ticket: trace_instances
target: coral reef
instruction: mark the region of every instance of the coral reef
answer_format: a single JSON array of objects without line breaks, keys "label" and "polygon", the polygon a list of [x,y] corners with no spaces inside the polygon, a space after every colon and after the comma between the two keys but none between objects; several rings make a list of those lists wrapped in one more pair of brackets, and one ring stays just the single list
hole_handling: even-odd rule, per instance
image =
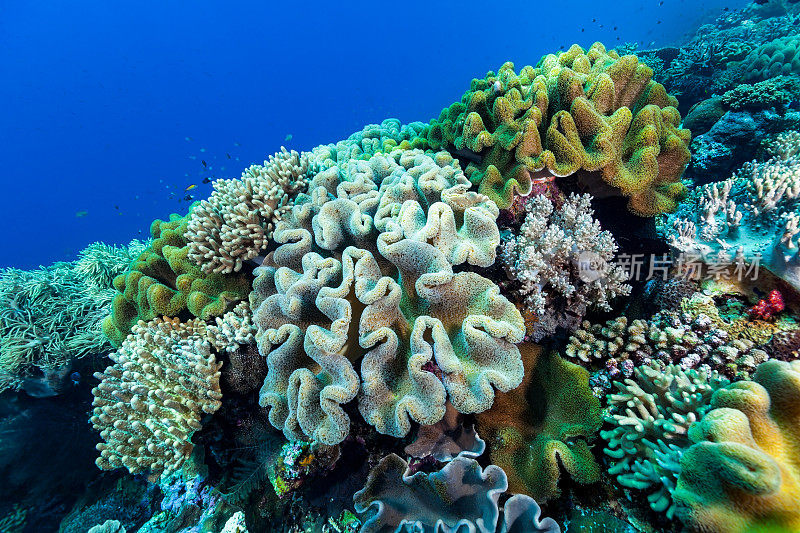
[{"label": "coral reef", "polygon": [[558,484],[562,470],[579,483],[594,483],[600,479],[600,469],[591,452],[587,439],[597,433],[602,421],[599,402],[593,395],[588,383],[588,372],[576,365],[563,360],[555,353],[547,353],[540,356],[541,348],[534,344],[526,343],[520,346],[526,371],[522,384],[512,391],[498,394],[493,408],[477,416],[477,431],[486,438],[492,463],[501,467],[508,475],[510,490],[531,495],[538,501],[548,501],[560,495]]},{"label": "coral reef", "polygon": [[[119,247],[95,243],[80,252],[78,260],[71,262],[61,262],[31,271],[8,268],[0,271],[0,299],[4,303],[0,308],[0,391],[9,388],[26,389],[32,394],[55,394],[58,385],[51,382],[69,372],[73,361],[109,350],[111,346],[100,330],[100,322],[108,316],[114,292],[111,280],[126,269],[128,265],[141,250],[142,244],[134,240],[128,247]],[[38,387],[34,381],[40,374],[44,374],[45,388]]]},{"label": "coral reef", "polygon": [[711,401],[711,411],[689,429],[688,436],[692,444],[684,453],[680,463],[681,471],[673,497],[678,507],[678,516],[692,530],[707,532],[782,531],[796,531],[800,526],[800,513],[796,504],[800,497],[800,466],[797,459],[800,453],[800,418],[797,411],[800,400],[800,361],[786,362],[770,361],[761,365],[751,381],[738,382],[716,392]]},{"label": "coral reef", "polygon": [[391,454],[385,458],[371,471],[365,487],[354,495],[355,509],[366,517],[361,533],[386,533],[394,531],[453,532],[462,530],[504,533],[540,532],[557,533],[561,530],[552,518],[540,519],[540,509],[534,500],[524,495],[513,496],[506,502],[501,516],[498,501],[507,484],[503,470],[493,464],[483,470],[475,459],[460,456],[445,464],[441,470],[428,474],[419,472],[410,476],[407,472],[407,463],[397,455]]},{"label": "coral reef", "polygon": [[221,317],[215,317],[215,325],[208,325],[207,329],[209,340],[214,348],[220,352],[233,352],[244,346],[255,342],[256,328],[252,321],[252,312],[248,301],[242,301]]},{"label": "coral reef", "polygon": [[721,102],[730,109],[738,110],[747,109],[784,108],[794,101],[800,100],[800,80],[796,77],[778,76],[752,85],[744,84],[740,85],[724,93],[721,98]]},{"label": "coral reef", "polygon": [[459,455],[466,457],[479,457],[486,450],[486,443],[477,434],[473,427],[465,427],[459,419],[461,415],[453,408],[451,404],[447,402],[445,415],[441,421],[429,426],[420,426],[417,433],[415,440],[404,449],[405,453],[415,458],[424,459],[430,457],[440,462],[447,462]]},{"label": "coral reef", "polygon": [[[407,435],[412,419],[424,425],[436,424],[444,415],[446,399],[460,412],[480,412],[492,406],[494,389],[509,390],[521,382],[523,369],[515,344],[523,339],[523,323],[519,313],[492,282],[473,272],[454,273],[451,266],[466,263],[481,266],[492,265],[499,237],[496,206],[484,196],[466,191],[466,180],[455,161],[446,152],[428,156],[419,151],[396,150],[387,155],[376,154],[367,161],[350,161],[346,169],[332,168],[313,178],[308,195],[300,195],[290,213],[277,225],[274,238],[280,245],[258,270],[250,302],[255,312],[259,350],[267,359],[269,371],[260,394],[262,406],[270,406],[270,421],[290,439],[308,438],[335,445],[348,435],[349,417],[340,406],[358,397],[361,415],[380,432],[395,436]],[[361,359],[360,375],[353,365]]]},{"label": "coral reef", "polygon": [[686,206],[669,218],[668,239],[670,246],[677,252],[718,265],[742,268],[744,264],[756,261],[794,286],[800,288],[800,272],[796,241],[800,187],[800,159],[775,156],[764,162],[752,162],[745,165],[731,178],[696,188]]},{"label": "coral reef", "polygon": [[345,168],[350,160],[366,160],[378,153],[390,153],[394,148],[413,149],[427,149],[425,135],[428,125],[421,122],[415,122],[403,125],[396,119],[387,119],[378,124],[369,124],[360,131],[352,134],[346,139],[333,144],[322,145],[312,149],[313,159],[325,169],[337,166]]},{"label": "coral reef", "polygon": [[533,196],[526,204],[526,216],[518,234],[509,238],[503,245],[500,259],[509,277],[521,285],[518,291],[528,312],[536,315],[537,319],[527,333],[536,341],[553,334],[558,326],[572,331],[576,328],[589,308],[611,310],[610,301],[617,296],[630,294],[630,287],[627,283],[627,274],[622,267],[611,264],[618,246],[610,232],[602,230],[599,222],[593,218],[590,196],[572,194],[557,209],[545,196]]},{"label": "coral reef", "polygon": [[604,419],[614,428],[600,433],[609,446],[603,451],[615,461],[608,472],[625,488],[648,491],[647,500],[654,511],[665,512],[668,519],[675,515],[676,506],[671,496],[676,486],[682,454],[690,444],[687,433],[691,425],[702,417],[710,409],[712,394],[729,382],[713,372],[710,377],[693,369],[686,371],[673,364],[663,368],[655,365],[635,367],[632,379],[614,383],[619,392],[609,396],[610,413]]},{"label": "coral reef", "polygon": [[200,428],[201,413],[214,413],[220,406],[219,369],[221,365],[211,353],[204,322],[195,319],[184,323],[166,318],[138,323],[117,352],[111,355],[114,364],[94,376],[102,382],[91,391],[95,398],[91,422],[105,442],[96,445],[101,454],[96,463],[102,469],[126,468],[132,473],[149,471],[155,474],[173,471],[180,466],[192,451],[191,435]]},{"label": "coral reef", "polygon": [[113,283],[118,292],[112,304],[113,313],[103,321],[103,331],[115,346],[119,346],[139,320],[148,321],[160,316],[175,317],[185,311],[203,320],[222,315],[238,302],[246,299],[250,289],[250,280],[244,272],[232,275],[206,274],[188,257],[190,249],[184,236],[188,227],[188,218],[172,215],[169,221],[155,220],[151,226],[152,243],[130,266],[128,270],[114,279]]},{"label": "coral reef", "polygon": [[621,56],[596,42],[587,52],[575,44],[566,52],[544,56],[536,67],[526,66],[517,74],[512,63],[505,63],[497,73],[490,71],[484,79],[475,79],[460,101],[443,110],[438,120],[432,120],[427,136],[430,147],[468,150],[479,155],[480,162],[471,161],[464,171],[481,193],[490,197],[502,208],[509,207],[514,193],[529,194],[532,177],[547,175],[563,177],[576,174],[584,185],[601,190],[615,189],[628,198],[631,212],[644,216],[673,211],[685,194],[685,188],[679,178],[689,160],[689,131],[681,128],[676,98],[668,96],[662,85],[652,80],[652,70],[633,56]]},{"label": "coral reef", "polygon": [[299,154],[295,151],[289,152],[283,147],[282,151],[272,156],[262,165],[252,165],[244,171],[240,179],[216,180],[213,184],[214,189],[208,200],[204,200],[193,206],[189,215],[185,235],[189,248],[188,258],[198,264],[204,273],[227,273],[240,271],[244,262],[257,256],[266,248],[275,225],[295,195],[305,187],[314,170],[308,154]]},{"label": "coral reef", "polygon": [[800,35],[790,35],[785,37],[779,38],[758,47],[751,51],[742,61],[740,65],[743,69],[745,81],[750,82],[769,79],[778,76],[800,75],[800,56],[797,52],[800,45]]}]

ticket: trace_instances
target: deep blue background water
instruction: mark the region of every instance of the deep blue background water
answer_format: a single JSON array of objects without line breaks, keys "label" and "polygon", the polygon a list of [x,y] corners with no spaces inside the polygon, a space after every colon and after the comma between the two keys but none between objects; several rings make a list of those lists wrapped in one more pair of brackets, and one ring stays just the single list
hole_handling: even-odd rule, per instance
[{"label": "deep blue background water", "polygon": [[[450,2],[261,2],[161,1],[117,2],[0,0],[0,225],[0,265],[27,268],[69,258],[91,241],[119,243],[147,235],[151,220],[187,210],[184,188],[197,183],[192,195],[207,197],[211,186],[200,183],[203,177],[238,177],[245,166],[261,162],[282,145],[299,150],[342,139],[365,124],[396,116],[404,122],[431,119],[468,89],[470,81],[512,59],[519,66],[536,63],[541,56],[576,42],[585,47],[600,39],[609,48],[631,40],[655,47],[680,42],[701,23],[713,20],[724,7],[739,8],[747,2],[662,0],[603,2],[576,1]],[[213,169],[203,172],[203,159]]]}]

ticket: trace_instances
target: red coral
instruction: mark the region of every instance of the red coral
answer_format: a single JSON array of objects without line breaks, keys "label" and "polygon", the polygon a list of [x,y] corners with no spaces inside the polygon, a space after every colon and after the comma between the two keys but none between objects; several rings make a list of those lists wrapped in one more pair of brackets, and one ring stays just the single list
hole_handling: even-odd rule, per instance
[{"label": "red coral", "polygon": [[753,318],[765,320],[769,320],[775,317],[779,313],[784,310],[785,306],[781,293],[777,289],[771,291],[766,299],[762,299],[754,306],[748,310],[748,314]]}]

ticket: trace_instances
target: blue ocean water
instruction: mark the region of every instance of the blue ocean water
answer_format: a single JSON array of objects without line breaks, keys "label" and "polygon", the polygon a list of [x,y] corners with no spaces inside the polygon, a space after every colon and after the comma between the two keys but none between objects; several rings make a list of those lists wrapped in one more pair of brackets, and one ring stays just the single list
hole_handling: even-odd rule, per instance
[{"label": "blue ocean water", "polygon": [[399,3],[259,2],[160,2],[16,1],[0,1],[0,155],[3,189],[0,199],[0,265],[27,268],[71,258],[90,242],[122,243],[147,235],[151,220],[188,210],[187,193],[202,199],[211,191],[202,178],[238,177],[242,169],[285,147],[300,150],[339,140],[364,126],[393,116],[405,122],[435,118],[443,107],[459,99],[472,80],[510,60],[521,66],[576,42],[585,47],[600,39],[609,47],[635,40],[644,48],[670,45],[723,11],[743,6],[745,2],[662,0],[603,2],[407,2]]}]

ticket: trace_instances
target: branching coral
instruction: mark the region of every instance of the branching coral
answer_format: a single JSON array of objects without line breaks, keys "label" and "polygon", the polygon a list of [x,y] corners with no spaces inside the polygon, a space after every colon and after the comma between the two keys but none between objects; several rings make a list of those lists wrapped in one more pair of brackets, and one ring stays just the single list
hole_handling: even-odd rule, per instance
[{"label": "branching coral", "polygon": [[127,248],[94,243],[79,253],[79,260],[69,263],[61,262],[29,272],[11,268],[0,270],[0,391],[8,387],[24,387],[26,378],[35,374],[37,368],[47,375],[68,367],[73,360],[108,350],[111,346],[100,330],[100,322],[108,316],[114,291],[110,281],[114,276],[124,271],[140,249],[141,243],[134,241]]},{"label": "branching coral", "polygon": [[800,208],[800,158],[776,156],[765,162],[746,163],[732,178],[696,188],[685,208],[669,218],[668,240],[674,251],[711,263],[730,264],[732,260],[741,265],[757,260],[777,275],[796,287],[800,287],[800,257],[798,253],[797,237]]},{"label": "branching coral", "polygon": [[792,102],[800,99],[800,80],[795,77],[778,76],[774,78],[756,83],[752,85],[742,84],[722,95],[722,103],[731,109],[737,110],[746,109],[760,109],[776,107],[783,110]]},{"label": "branching coral", "polygon": [[354,495],[355,510],[367,517],[360,532],[367,533],[411,532],[440,533],[463,531],[480,531],[486,533],[557,533],[561,530],[552,518],[540,519],[540,509],[534,500],[524,495],[514,495],[506,502],[502,514],[498,506],[499,497],[505,491],[507,484],[503,470],[492,464],[483,470],[475,459],[459,456],[449,462],[439,471],[428,474],[420,472],[410,475],[407,463],[397,455],[391,454],[383,459],[370,473],[365,487]]},{"label": "branching coral", "polygon": [[239,349],[241,346],[254,343],[255,338],[256,328],[252,321],[252,313],[248,301],[242,301],[233,309],[221,317],[215,317],[215,325],[209,325],[207,328],[210,341],[214,348],[221,352],[233,352]]},{"label": "branching coral", "polygon": [[748,531],[796,531],[800,529],[800,512],[797,505],[800,495],[800,361],[786,362],[770,361],[760,365],[752,381],[738,382],[715,393],[711,403],[712,408],[701,421],[690,427],[688,435],[693,444],[683,455],[680,463],[681,471],[673,497],[678,506],[678,516],[692,531],[728,533],[742,533]]},{"label": "branching coral", "polygon": [[204,200],[193,207],[190,213],[185,235],[189,248],[188,257],[200,266],[202,271],[208,273],[228,273],[240,270],[244,261],[254,258],[266,248],[275,224],[288,207],[292,197],[305,187],[314,170],[307,153],[299,154],[295,151],[289,152],[284,148],[261,165],[253,165],[246,169],[240,179],[216,180],[213,185],[214,190],[208,200]]},{"label": "branching coral", "polygon": [[[315,176],[308,195],[301,195],[292,210],[276,227],[275,240],[281,245],[258,270],[251,301],[255,314],[259,350],[267,359],[269,371],[260,395],[261,405],[270,407],[270,421],[291,439],[307,437],[329,444],[339,443],[349,432],[349,419],[340,405],[357,398],[362,416],[380,432],[396,436],[407,435],[412,420],[428,426],[443,418],[447,399],[459,412],[480,412],[492,406],[495,387],[505,391],[519,384],[523,370],[516,345],[524,334],[521,315],[492,282],[472,272],[453,273],[452,266],[466,262],[477,266],[491,266],[499,239],[496,206],[484,196],[466,191],[466,180],[455,161],[446,152],[430,156],[418,151],[395,150],[390,155],[375,155],[367,161],[350,160],[346,169],[334,167]],[[360,375],[354,368],[361,359]]]},{"label": "branching coral", "polygon": [[599,42],[586,51],[574,44],[567,52],[543,57],[536,67],[525,66],[517,75],[511,62],[504,64],[497,73],[489,72],[485,79],[475,79],[460,101],[443,110],[438,120],[432,120],[427,139],[432,147],[472,151],[480,155],[480,162],[468,164],[465,172],[481,193],[488,195],[503,209],[509,206],[515,193],[528,194],[532,178],[542,174],[558,176],[577,174],[585,185],[605,190],[610,186],[629,199],[629,208],[635,213],[644,216],[673,211],[686,192],[679,178],[689,160],[689,131],[681,129],[677,101],[666,93],[662,85],[652,81],[652,70],[633,56],[619,57],[615,51],[607,52]]},{"label": "branching coral", "polygon": [[633,371],[634,379],[627,379],[623,382],[615,382],[618,392],[609,396],[610,412],[605,418],[614,429],[601,432],[601,437],[609,442],[604,452],[616,461],[609,471],[623,487],[648,491],[648,500],[653,510],[666,513],[668,518],[672,518],[676,509],[672,496],[680,469],[681,455],[690,444],[687,432],[692,424],[703,416],[710,408],[712,394],[729,382],[715,373],[709,377],[694,370],[683,371],[679,366],[670,365],[663,369],[655,365],[638,367]]},{"label": "branching coral", "polygon": [[535,341],[554,333],[559,326],[572,330],[576,328],[589,308],[611,310],[609,301],[617,296],[630,294],[626,271],[611,262],[618,247],[611,233],[601,229],[599,221],[593,218],[590,195],[573,195],[556,209],[546,197],[537,194],[526,205],[527,214],[518,234],[504,243],[500,257],[509,277],[521,284],[519,292],[528,311],[536,315],[537,319],[529,333]]},{"label": "branching coral", "polygon": [[96,446],[100,453],[97,464],[101,469],[127,468],[132,474],[150,470],[153,474],[173,471],[180,466],[192,451],[191,435],[199,429],[202,413],[214,413],[220,406],[220,365],[212,354],[204,322],[195,319],[181,324],[178,319],[158,318],[146,323],[140,321],[118,351],[110,355],[114,364],[94,376],[102,382],[92,391],[95,398],[91,422],[104,441]]},{"label": "branching coral", "polygon": [[577,359],[591,369],[603,369],[609,378],[631,377],[635,365],[647,365],[654,361],[668,364],[675,363],[685,370],[705,365],[730,377],[749,377],[749,372],[755,370],[757,365],[767,359],[767,353],[755,347],[755,342],[748,339],[735,337],[725,330],[712,302],[713,316],[701,313],[694,316],[688,313],[662,311],[648,320],[639,319],[630,321],[624,315],[608,321],[603,325],[586,322],[569,340],[565,350],[566,355]]},{"label": "branching coral", "polygon": [[556,352],[539,356],[541,348],[534,344],[526,343],[520,346],[526,372],[521,386],[506,393],[499,393],[492,409],[478,415],[477,430],[487,441],[492,462],[508,472],[510,490],[531,495],[538,501],[547,501],[560,495],[558,484],[563,470],[579,483],[594,483],[600,479],[600,469],[592,454],[587,439],[597,432],[602,422],[599,402],[593,395],[588,383],[588,372],[580,367],[561,359]]},{"label": "branching coral", "polygon": [[103,323],[103,331],[117,347],[140,319],[146,321],[161,316],[175,317],[186,311],[196,317],[206,320],[216,316],[221,316],[238,302],[245,299],[250,289],[250,282],[247,274],[204,274],[196,264],[187,257],[191,250],[184,236],[187,230],[188,218],[172,215],[169,221],[155,220],[151,226],[152,243],[130,266],[128,271],[114,278],[114,286],[118,292],[112,304],[113,312]]}]

